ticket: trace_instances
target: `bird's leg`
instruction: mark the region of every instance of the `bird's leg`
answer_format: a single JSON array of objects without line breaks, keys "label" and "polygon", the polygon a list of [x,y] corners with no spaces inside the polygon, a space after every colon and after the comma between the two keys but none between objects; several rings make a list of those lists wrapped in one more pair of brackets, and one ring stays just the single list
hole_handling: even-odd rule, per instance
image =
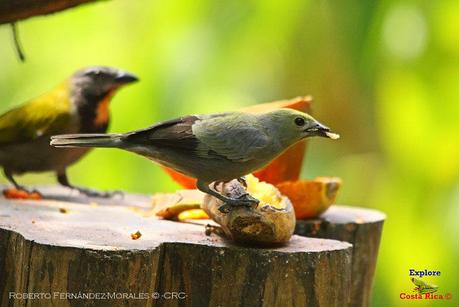
[{"label": "bird's leg", "polygon": [[246,206],[250,207],[255,204],[259,204],[259,201],[248,194],[249,193],[243,194],[237,198],[232,198],[225,196],[210,188],[208,183],[198,180],[196,185],[199,190],[210,195],[215,197],[225,203],[219,209],[220,211],[225,213],[229,212],[230,207]]},{"label": "bird's leg", "polygon": [[14,187],[18,190],[27,191],[27,189],[19,184],[17,183],[12,174],[9,170],[5,169],[4,170],[4,174],[7,179],[10,183],[14,185]]},{"label": "bird's leg", "polygon": [[104,192],[102,192],[94,190],[88,188],[78,187],[71,184],[68,179],[66,172],[65,171],[57,174],[57,179],[59,183],[60,184],[71,189],[74,189],[87,196],[91,197],[95,197],[108,198],[113,197],[116,195],[124,196],[122,191]]},{"label": "bird's leg", "polygon": [[38,191],[34,189],[30,190],[23,186],[17,183],[12,174],[10,170],[4,169],[4,174],[7,179],[18,191],[22,191],[28,193],[26,194],[31,194],[36,193],[41,196],[41,193]]}]

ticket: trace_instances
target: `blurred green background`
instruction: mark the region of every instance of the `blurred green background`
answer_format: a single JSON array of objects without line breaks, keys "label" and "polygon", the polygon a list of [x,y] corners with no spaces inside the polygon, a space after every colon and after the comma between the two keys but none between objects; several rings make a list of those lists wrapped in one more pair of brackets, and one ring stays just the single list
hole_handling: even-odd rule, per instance
[{"label": "blurred green background", "polygon": [[[293,0],[275,1],[127,1],[113,0],[83,6],[50,16],[35,18],[19,23],[20,34],[27,57],[27,63],[19,63],[13,45],[9,26],[0,26],[0,112],[4,111],[50,89],[80,67],[96,64],[115,66],[129,70],[141,77],[141,82],[123,89],[113,99],[111,107],[113,118],[110,131],[119,132],[145,127],[157,121],[191,113],[202,113],[232,110],[251,104],[309,94],[315,96],[314,115],[343,135],[341,141],[312,140],[302,174],[308,178],[320,175],[340,176],[345,182],[338,202],[358,206],[376,208],[387,213],[375,280],[373,306],[438,305],[459,306],[459,277],[459,4],[457,0],[429,1],[318,1]],[[104,189],[122,189],[139,192],[172,191],[179,187],[156,166],[146,159],[117,150],[96,150],[69,170],[73,183]],[[441,277],[429,280],[439,285],[439,293],[452,292],[453,300],[440,302],[402,301],[398,296],[413,289],[408,274],[409,268],[441,270]],[[53,174],[26,175],[19,181],[30,184],[55,182]]]}]

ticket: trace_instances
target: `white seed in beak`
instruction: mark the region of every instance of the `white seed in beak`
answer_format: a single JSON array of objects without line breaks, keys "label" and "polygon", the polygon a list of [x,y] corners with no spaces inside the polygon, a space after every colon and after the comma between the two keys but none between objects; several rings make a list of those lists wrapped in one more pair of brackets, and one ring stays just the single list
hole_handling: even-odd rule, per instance
[{"label": "white seed in beak", "polygon": [[330,132],[326,132],[327,137],[329,137],[331,139],[335,140],[340,138],[340,135],[335,133]]}]

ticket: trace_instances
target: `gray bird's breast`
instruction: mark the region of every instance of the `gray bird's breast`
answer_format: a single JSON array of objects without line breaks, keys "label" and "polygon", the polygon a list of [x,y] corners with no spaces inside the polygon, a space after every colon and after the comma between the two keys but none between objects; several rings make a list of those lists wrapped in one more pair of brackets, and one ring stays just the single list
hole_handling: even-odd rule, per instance
[{"label": "gray bird's breast", "polygon": [[264,167],[270,161],[276,157],[264,157],[264,160],[232,161],[223,157],[217,156],[204,158],[184,152],[179,152],[163,148],[159,150],[152,150],[147,156],[152,160],[160,164],[171,168],[188,176],[199,179],[206,182],[221,181],[228,181],[246,175]]}]

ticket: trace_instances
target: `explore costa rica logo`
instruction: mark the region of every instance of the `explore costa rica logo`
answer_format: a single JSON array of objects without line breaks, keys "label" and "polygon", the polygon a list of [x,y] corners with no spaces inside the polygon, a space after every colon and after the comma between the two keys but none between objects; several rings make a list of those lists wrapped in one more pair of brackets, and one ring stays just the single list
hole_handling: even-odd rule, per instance
[{"label": "explore costa rica logo", "polygon": [[426,269],[421,271],[410,269],[409,274],[411,283],[415,286],[412,290],[412,293],[408,293],[404,292],[400,293],[400,299],[415,300],[420,300],[424,299],[429,300],[450,300],[452,297],[451,292],[445,293],[438,292],[439,286],[429,281],[423,280],[423,276],[440,276],[442,272],[438,271],[431,271]]}]

